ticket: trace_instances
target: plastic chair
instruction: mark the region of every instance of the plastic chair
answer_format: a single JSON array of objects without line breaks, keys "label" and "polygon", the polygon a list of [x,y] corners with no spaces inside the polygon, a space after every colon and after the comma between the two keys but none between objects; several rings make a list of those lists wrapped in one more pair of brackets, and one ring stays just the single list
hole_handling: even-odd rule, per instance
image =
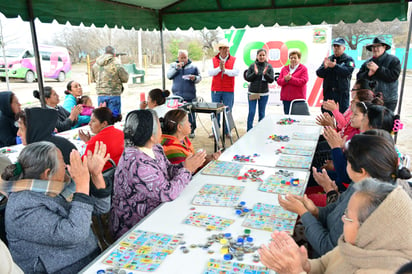
[{"label": "plastic chair", "polygon": [[294,99],[296,100],[292,100],[290,106],[289,111],[289,115],[310,115],[309,108],[307,101],[304,99]]},{"label": "plastic chair", "polygon": [[232,131],[234,129],[238,139],[240,138],[232,115],[232,111],[231,110],[227,110],[226,112],[225,119],[226,126],[228,134],[228,136],[230,140],[231,144],[233,144]]}]

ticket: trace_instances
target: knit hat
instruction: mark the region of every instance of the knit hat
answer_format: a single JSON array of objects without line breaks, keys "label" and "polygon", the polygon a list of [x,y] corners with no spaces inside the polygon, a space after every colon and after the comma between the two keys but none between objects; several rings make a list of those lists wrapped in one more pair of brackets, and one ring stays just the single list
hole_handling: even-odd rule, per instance
[{"label": "knit hat", "polygon": [[124,130],[124,135],[125,141],[129,141],[134,145],[139,147],[143,147],[151,137],[153,132],[154,121],[154,117],[151,110],[134,110],[128,114],[125,121]]}]

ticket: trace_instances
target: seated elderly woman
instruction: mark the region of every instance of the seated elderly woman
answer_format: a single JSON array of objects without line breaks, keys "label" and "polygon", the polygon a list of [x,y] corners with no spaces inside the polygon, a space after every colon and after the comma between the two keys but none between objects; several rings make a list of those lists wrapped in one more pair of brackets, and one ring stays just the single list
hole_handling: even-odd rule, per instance
[{"label": "seated elderly woman", "polygon": [[202,152],[197,153],[187,158],[185,162],[175,165],[171,164],[167,159],[160,144],[161,135],[162,133],[159,121],[156,114],[153,110],[136,110],[131,112],[127,115],[124,127],[125,149],[121,157],[115,174],[111,213],[111,230],[115,238],[118,238],[126,232],[162,203],[174,200],[182,191],[191,180],[191,174],[197,170],[204,162],[206,154]]},{"label": "seated elderly woman", "polygon": [[305,195],[303,198],[295,195],[286,195],[284,200],[279,194],[279,204],[285,209],[296,213],[301,216],[301,221],[305,228],[305,235],[307,240],[313,248],[316,256],[323,255],[335,247],[343,230],[343,224],[341,217],[347,207],[348,202],[354,191],[353,186],[364,179],[369,178],[375,178],[390,183],[395,183],[397,179],[408,179],[412,176],[409,170],[399,165],[398,155],[391,140],[386,137],[371,135],[360,134],[354,136],[348,144],[346,151],[347,161],[347,172],[352,181],[351,185],[339,197],[336,202],[329,204],[325,207],[316,207],[312,201]]},{"label": "seated elderly woman", "polygon": [[[122,117],[120,113],[115,118],[110,109],[106,107],[101,107],[93,110],[91,118],[89,124],[91,131],[95,136],[91,136],[89,132],[79,130],[79,137],[87,144],[86,151],[89,150],[93,151],[96,142],[101,141],[106,144],[107,148],[107,152],[110,153],[112,159],[117,165],[122,154],[124,149],[124,135],[122,131],[114,127],[115,122],[121,121]],[[112,165],[107,162],[103,170],[107,169]]]},{"label": "seated elderly woman", "polygon": [[60,150],[53,144],[49,142],[36,142],[25,147],[20,154],[16,163],[6,168],[2,175],[4,181],[0,181],[0,192],[8,197],[5,219],[6,230],[10,251],[15,262],[25,273],[77,273],[100,253],[96,238],[90,226],[93,211],[97,213],[107,212],[110,208],[110,187],[106,185],[101,171],[110,154],[106,156],[106,148],[104,144],[97,144],[93,154],[89,151],[87,157],[82,161],[78,152],[74,150],[70,156],[70,164],[68,170],[73,181],[66,175],[65,164]]},{"label": "seated elderly woman", "polygon": [[17,132],[18,128],[16,127],[15,123],[17,119],[17,115],[21,110],[19,101],[15,94],[9,91],[0,92],[0,147],[8,146],[16,144],[16,140]]},{"label": "seated elderly woman", "polygon": [[165,103],[166,102],[166,98],[170,95],[170,91],[166,90],[162,90],[157,88],[156,89],[152,89],[149,93],[146,101],[140,103],[140,109],[146,109],[146,108],[155,110],[159,118],[163,117],[167,113],[169,109]]},{"label": "seated elderly woman", "polygon": [[70,163],[70,154],[73,149],[78,149],[70,141],[60,136],[53,135],[54,130],[57,119],[57,112],[51,109],[35,108],[27,108],[23,111],[18,114],[19,119],[18,122],[19,129],[17,134],[21,139],[22,144],[25,145],[40,141],[48,141],[56,145],[61,152],[65,163],[68,164]]},{"label": "seated elderly woman", "polygon": [[357,184],[354,188],[356,192],[352,195],[347,208],[341,217],[344,224],[343,233],[339,238],[338,245],[330,252],[318,259],[308,260],[307,252],[303,245],[299,248],[292,238],[283,232],[273,232],[272,241],[268,246],[262,245],[259,253],[263,264],[281,274],[308,273],[332,273],[336,274],[357,273],[394,273],[398,268],[412,260],[412,234],[404,229],[412,226],[412,200],[402,187],[380,182],[375,179],[369,178]]},{"label": "seated elderly woman", "polygon": [[[178,164],[185,161],[187,157],[195,153],[194,149],[191,142],[188,137],[191,132],[191,126],[187,112],[183,110],[177,109],[168,111],[164,117],[163,121],[162,132],[162,139],[161,143],[163,147],[166,156],[172,164]],[[217,152],[206,156],[206,163],[212,160],[217,160],[222,152]]]},{"label": "seated elderly woman", "polygon": [[[47,108],[53,109],[58,112],[58,117],[57,122],[55,126],[58,132],[68,130],[76,126],[78,121],[78,117],[82,110],[80,105],[72,108],[72,112],[69,112],[57,103],[60,103],[59,96],[53,88],[47,85],[44,89],[44,95]],[[36,90],[32,92],[34,97],[40,100],[40,92]]]}]

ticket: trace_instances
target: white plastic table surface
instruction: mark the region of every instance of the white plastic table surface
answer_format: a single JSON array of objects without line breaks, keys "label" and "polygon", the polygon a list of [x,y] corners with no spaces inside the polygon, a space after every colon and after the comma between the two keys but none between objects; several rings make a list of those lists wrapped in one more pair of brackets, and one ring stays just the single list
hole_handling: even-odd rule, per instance
[{"label": "white plastic table surface", "polygon": [[[235,178],[197,174],[177,199],[171,202],[165,203],[153,212],[135,227],[141,230],[146,231],[175,235],[179,233],[184,233],[185,246],[191,251],[185,255],[178,247],[172,254],[167,256],[160,266],[154,273],[171,274],[184,274],[203,273],[206,267],[209,258],[222,259],[223,261],[223,256],[220,252],[221,245],[215,242],[209,249],[215,250],[215,254],[210,254],[201,248],[190,249],[190,244],[205,244],[209,235],[221,233],[231,233],[233,237],[244,234],[244,230],[249,228],[241,226],[245,217],[241,217],[237,216],[233,207],[200,206],[191,204],[194,195],[206,184],[214,184],[244,186],[245,188],[238,201],[246,201],[246,207],[251,209],[258,202],[275,205],[278,205],[277,194],[258,191],[259,182],[253,182],[249,181],[245,182],[240,181]],[[235,220],[236,221],[223,231],[208,231],[203,227],[199,227],[183,224],[183,220],[192,212],[198,212],[207,213]],[[111,267],[101,262],[117,247],[115,243],[84,269],[81,273],[95,273],[99,270]],[[251,237],[253,237],[255,246],[269,243],[271,232],[255,229],[251,229]],[[254,263],[252,254],[246,254],[242,263],[264,266],[260,263]],[[309,173],[305,171],[294,171],[296,176],[307,180]],[[265,167],[265,173],[274,173],[277,169]],[[125,270],[128,273],[148,273],[146,272]]]},{"label": "white plastic table surface", "polygon": [[[298,145],[312,148],[312,158],[317,144],[317,140],[300,140],[293,138],[293,133],[299,133],[312,134],[318,137],[322,128],[311,121],[316,119],[314,117],[306,116],[292,116],[290,117],[300,122],[293,123],[290,125],[280,125],[276,123],[283,118],[287,118],[287,116],[273,115],[265,118],[230,147],[222,154],[219,160],[226,161],[232,161],[235,155],[253,156],[254,154],[258,154],[260,156],[252,157],[254,161],[251,165],[275,167],[280,155],[275,152],[283,146],[292,145]],[[289,137],[290,141],[286,142],[276,142],[269,139],[270,135],[280,135]]]},{"label": "white plastic table surface", "polygon": [[[278,205],[277,194],[263,192],[258,190],[259,182],[244,182],[231,177],[205,175],[199,172],[176,200],[163,204],[133,228],[130,231],[136,228],[140,230],[175,235],[179,233],[184,233],[184,241],[190,252],[185,254],[178,247],[172,254],[168,255],[159,267],[154,273],[171,274],[186,274],[203,273],[210,258],[223,259],[223,255],[219,253],[221,245],[217,242],[209,248],[215,251],[212,255],[200,248],[190,248],[190,244],[205,244],[208,237],[214,234],[230,232],[233,236],[243,235],[245,227],[241,226],[245,218],[237,216],[233,207],[195,206],[191,203],[194,196],[205,184],[215,184],[245,186],[245,188],[240,197],[239,201],[246,201],[246,207],[251,209],[258,202],[274,205]],[[260,153],[263,160],[275,163],[275,159],[271,158],[275,148],[273,144],[265,144],[266,138],[272,134],[287,135],[296,130],[303,132],[313,132],[319,134],[320,128],[314,125],[297,126],[291,125],[280,126],[275,123],[284,116],[269,116],[263,120],[252,130],[244,136],[230,148],[222,154],[220,160],[231,159],[233,154]],[[204,228],[183,224],[183,220],[192,212],[208,213],[235,220],[236,221],[223,231],[208,231]],[[105,269],[111,266],[101,263],[116,247],[122,237],[80,272],[82,273],[95,273],[99,270]],[[255,246],[269,243],[271,232],[255,229],[251,229],[251,237],[253,237]],[[308,179],[309,174],[308,170],[292,170],[296,177]],[[262,266],[261,262],[254,264],[252,254],[246,254],[242,263]],[[265,170],[265,174],[273,173],[281,168],[267,167],[272,163],[266,164],[258,167]],[[126,270],[126,273],[149,273],[143,272]],[[307,142],[315,149],[317,142]],[[246,166],[255,167],[255,163]]]}]

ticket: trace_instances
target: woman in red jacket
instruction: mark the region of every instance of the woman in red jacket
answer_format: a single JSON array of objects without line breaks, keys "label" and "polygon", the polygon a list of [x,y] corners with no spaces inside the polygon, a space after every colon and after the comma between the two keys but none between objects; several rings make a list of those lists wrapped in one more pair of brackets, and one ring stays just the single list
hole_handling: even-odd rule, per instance
[{"label": "woman in red jacket", "polygon": [[283,102],[284,109],[284,113],[287,114],[289,113],[290,104],[292,100],[299,99],[306,99],[306,84],[308,81],[308,75],[307,68],[302,64],[300,64],[301,57],[301,53],[298,51],[290,51],[289,56],[290,64],[282,68],[279,76],[277,82],[281,87],[280,97]]},{"label": "woman in red jacket", "polygon": [[[85,156],[88,150],[94,151],[95,143],[101,141],[106,145],[107,149],[107,153],[109,153],[111,158],[117,165],[120,158],[123,152],[124,148],[124,135],[123,131],[118,129],[114,127],[114,123],[121,121],[122,117],[121,114],[115,116],[108,107],[101,107],[93,110],[90,120],[89,124],[91,132],[96,135],[92,136],[88,131],[79,130],[79,135],[80,139],[86,143]],[[104,171],[112,166],[108,161],[104,166],[103,171]]]}]

